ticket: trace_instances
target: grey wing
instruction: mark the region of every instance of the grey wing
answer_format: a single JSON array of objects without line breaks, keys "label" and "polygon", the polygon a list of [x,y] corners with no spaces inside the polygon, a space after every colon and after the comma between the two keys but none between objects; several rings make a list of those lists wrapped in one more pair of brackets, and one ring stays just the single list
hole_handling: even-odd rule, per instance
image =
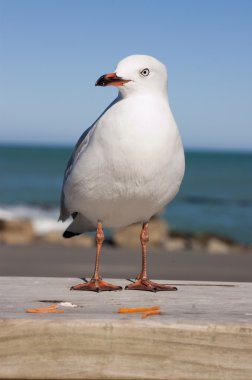
[{"label": "grey wing", "polygon": [[71,215],[69,211],[67,209],[65,203],[64,189],[64,185],[66,181],[72,170],[74,164],[78,158],[80,154],[88,145],[90,138],[92,135],[95,128],[95,124],[94,124],[86,130],[84,132],[79,139],[69,160],[67,166],[65,170],[62,188],[61,192],[60,207],[60,215],[58,220],[64,221]]},{"label": "grey wing", "polygon": [[117,97],[103,112],[93,124],[86,130],[84,132],[79,139],[69,160],[65,171],[61,193],[60,210],[60,215],[58,220],[60,220],[64,221],[71,215],[70,213],[67,209],[65,204],[64,195],[64,185],[73,167],[73,165],[78,158],[81,152],[87,147],[91,137],[96,127],[97,123],[97,122],[106,112],[106,111],[119,101],[120,101],[120,96]]}]

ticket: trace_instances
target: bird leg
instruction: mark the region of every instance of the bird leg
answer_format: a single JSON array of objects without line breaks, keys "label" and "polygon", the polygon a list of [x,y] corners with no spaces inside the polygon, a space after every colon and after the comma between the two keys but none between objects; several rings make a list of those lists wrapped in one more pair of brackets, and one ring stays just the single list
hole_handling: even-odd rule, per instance
[{"label": "bird leg", "polygon": [[140,238],[142,249],[142,268],[141,272],[137,277],[135,282],[125,287],[125,289],[130,290],[139,290],[152,291],[154,292],[159,291],[172,291],[177,290],[177,288],[167,284],[162,284],[156,283],[148,279],[147,274],[147,243],[149,242],[149,238],[148,223],[144,223],[141,231]]},{"label": "bird leg", "polygon": [[100,275],[100,258],[101,250],[104,239],[104,235],[102,225],[101,221],[100,223],[99,221],[97,225],[96,236],[96,255],[95,268],[94,273],[90,281],[73,286],[72,286],[70,290],[92,291],[100,292],[101,291],[105,291],[122,290],[122,287],[111,284],[102,280],[102,278]]}]

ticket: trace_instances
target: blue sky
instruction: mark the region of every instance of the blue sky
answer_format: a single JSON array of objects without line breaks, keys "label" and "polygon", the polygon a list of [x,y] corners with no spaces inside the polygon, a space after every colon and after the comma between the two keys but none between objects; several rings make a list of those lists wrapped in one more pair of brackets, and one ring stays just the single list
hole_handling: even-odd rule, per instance
[{"label": "blue sky", "polygon": [[150,54],[164,62],[168,68],[170,102],[186,148],[231,149],[252,150],[252,1],[180,0],[129,0],[125,1],[103,0],[82,1],[48,0],[0,0],[1,105],[0,122],[0,142],[30,143],[73,144],[79,136],[97,117],[116,95],[116,89],[95,87],[94,83],[100,75],[114,70],[118,61],[130,54]]}]

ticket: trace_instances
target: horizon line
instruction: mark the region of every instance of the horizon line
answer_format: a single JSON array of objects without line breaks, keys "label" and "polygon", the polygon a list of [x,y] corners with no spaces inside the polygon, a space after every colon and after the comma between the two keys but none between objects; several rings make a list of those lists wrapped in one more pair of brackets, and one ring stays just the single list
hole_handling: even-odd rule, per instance
[{"label": "horizon line", "polygon": [[[5,141],[7,142],[0,142],[0,147],[21,147],[26,148],[24,147],[30,148],[34,147],[41,148],[60,148],[73,149],[75,145],[75,143],[71,144],[72,143],[66,143],[44,142],[11,142]],[[225,147],[202,147],[184,146],[185,153],[186,152],[197,152],[202,153],[200,152],[211,153],[237,153],[252,154],[252,149],[245,148]]]}]

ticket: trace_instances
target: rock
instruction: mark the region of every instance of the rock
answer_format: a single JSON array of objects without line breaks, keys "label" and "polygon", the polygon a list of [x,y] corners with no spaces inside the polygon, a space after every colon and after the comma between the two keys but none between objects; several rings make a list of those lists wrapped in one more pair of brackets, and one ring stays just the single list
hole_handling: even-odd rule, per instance
[{"label": "rock", "polygon": [[216,239],[222,242],[227,244],[229,246],[233,246],[231,245],[235,244],[234,240],[225,236],[217,235],[218,234],[205,233],[195,234],[194,238],[198,240],[203,246],[207,246],[212,239]]},{"label": "rock", "polygon": [[188,249],[195,251],[201,251],[205,249],[205,247],[202,243],[201,241],[196,238],[190,238],[188,242]]},{"label": "rock", "polygon": [[62,236],[62,232],[54,231],[52,231],[43,236],[39,239],[40,241],[52,244],[58,244],[68,246],[75,246],[90,247],[94,246],[94,237],[93,237],[89,235],[82,235],[74,237],[70,239],[63,238]]},{"label": "rock", "polygon": [[117,245],[121,247],[138,247],[140,243],[140,237],[141,225],[139,224],[135,224],[130,226],[116,231],[113,235],[113,240],[115,243],[115,245]]},{"label": "rock", "polygon": [[206,246],[207,251],[211,253],[226,253],[230,252],[230,248],[231,248],[229,244],[224,241],[220,239],[212,237],[208,242]]},{"label": "rock", "polygon": [[35,234],[32,225],[30,221],[25,219],[21,219],[17,220],[0,220],[0,241],[1,243],[12,244],[24,244],[31,243],[35,238]]},{"label": "rock", "polygon": [[168,251],[178,251],[185,250],[187,247],[187,242],[186,240],[182,238],[177,237],[175,238],[168,238],[166,242],[165,243],[165,247],[167,250]]},{"label": "rock", "polygon": [[168,223],[164,220],[159,218],[153,218],[150,222],[149,233],[150,231],[150,244],[155,245],[164,245],[167,240],[167,238],[169,235],[169,227]]},{"label": "rock", "polygon": [[[123,247],[139,247],[140,241],[140,234],[142,226],[141,224],[135,224],[118,231],[113,234],[113,240],[116,245]],[[150,221],[149,228],[150,240],[149,245],[151,246],[164,245],[166,241],[167,237],[169,233],[169,228],[167,223],[163,219],[155,218]]]}]

